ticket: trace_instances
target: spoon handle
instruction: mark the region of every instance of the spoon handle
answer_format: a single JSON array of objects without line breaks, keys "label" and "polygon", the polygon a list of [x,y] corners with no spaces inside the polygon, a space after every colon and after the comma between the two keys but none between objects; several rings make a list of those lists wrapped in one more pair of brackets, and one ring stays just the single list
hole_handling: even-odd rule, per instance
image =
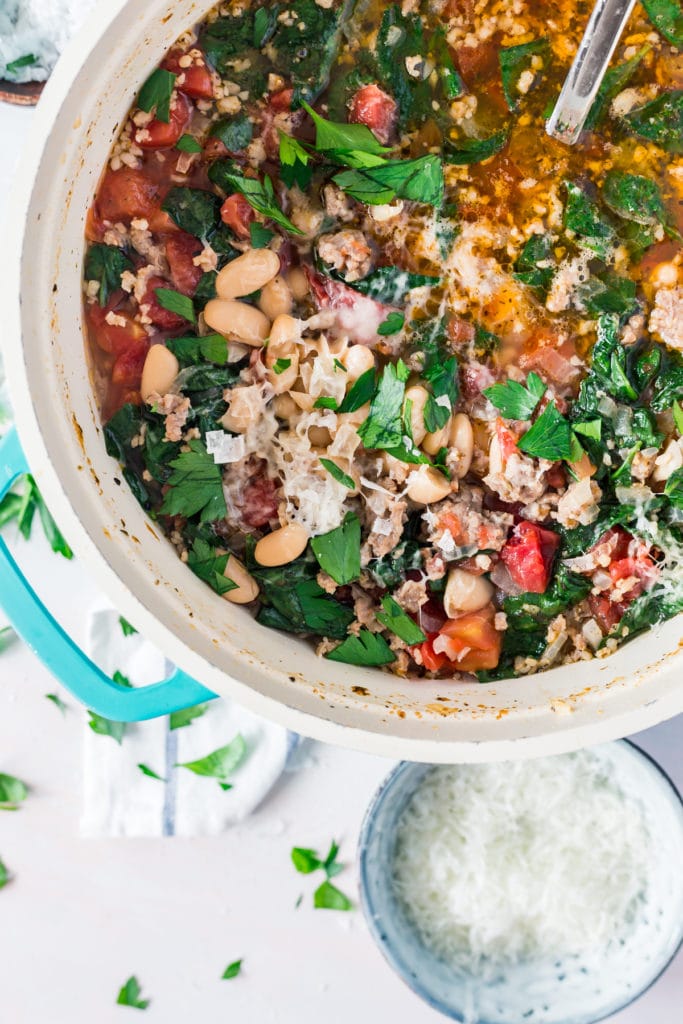
[{"label": "spoon handle", "polygon": [[552,114],[546,125],[546,130],[549,135],[567,144],[574,144],[578,139],[591,108],[623,29],[633,10],[636,0],[597,0],[578,50]]}]

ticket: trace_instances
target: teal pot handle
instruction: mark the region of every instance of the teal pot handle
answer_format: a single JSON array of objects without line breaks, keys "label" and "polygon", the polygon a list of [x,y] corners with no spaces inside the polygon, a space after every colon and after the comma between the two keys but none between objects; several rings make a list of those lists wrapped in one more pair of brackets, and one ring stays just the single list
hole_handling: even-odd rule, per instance
[{"label": "teal pot handle", "polygon": [[[180,670],[176,670],[168,679],[148,686],[129,689],[117,685],[80,650],[51,615],[23,575],[5,543],[0,536],[0,605],[15,630],[51,672],[77,699],[100,715],[112,720],[125,722],[140,721],[157,717],[215,698],[215,694]],[[15,430],[10,430],[0,441],[0,502],[20,475],[29,470]]]}]

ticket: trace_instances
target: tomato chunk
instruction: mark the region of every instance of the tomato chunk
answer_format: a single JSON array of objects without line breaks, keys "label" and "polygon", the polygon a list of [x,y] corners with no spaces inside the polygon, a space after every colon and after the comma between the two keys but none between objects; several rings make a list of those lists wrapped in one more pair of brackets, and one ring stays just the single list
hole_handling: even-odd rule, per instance
[{"label": "tomato chunk", "polygon": [[193,296],[203,273],[202,269],[194,264],[193,259],[203,251],[203,245],[199,239],[183,231],[177,231],[167,237],[165,241],[167,257],[174,289],[189,296]]},{"label": "tomato chunk", "polygon": [[143,326],[126,313],[115,312],[115,323],[107,323],[107,317],[112,310],[110,305],[103,308],[94,304],[88,308],[87,316],[93,331],[97,345],[105,352],[118,356],[139,345],[142,340],[147,340],[147,334]]},{"label": "tomato chunk", "polygon": [[499,662],[502,645],[503,633],[495,629],[494,623],[495,609],[491,603],[479,611],[467,613],[454,619],[447,621],[440,631],[440,639],[436,647],[443,647],[443,652],[460,672],[473,672],[495,668]]},{"label": "tomato chunk", "polygon": [[175,84],[178,90],[188,96],[198,99],[212,99],[214,94],[213,82],[212,77],[203,57],[193,57],[193,63],[188,67],[181,67],[180,58],[187,56],[187,52],[176,50],[168,54],[161,66],[166,70],[170,71],[178,76]]},{"label": "tomato chunk", "polygon": [[224,200],[221,209],[221,217],[224,223],[228,225],[238,238],[245,239],[250,237],[249,225],[255,220],[256,215],[254,210],[245,198],[238,192]]},{"label": "tomato chunk", "polygon": [[604,594],[590,594],[588,598],[589,607],[593,616],[596,620],[605,634],[609,633],[618,623],[621,619],[627,608],[627,603],[623,602],[613,602]]},{"label": "tomato chunk", "polygon": [[188,99],[177,92],[171,102],[169,123],[155,118],[148,124],[138,129],[135,133],[135,142],[143,149],[149,150],[170,148],[175,146],[189,123],[192,107]]},{"label": "tomato chunk", "polygon": [[285,88],[271,94],[269,98],[269,104],[272,110],[276,112],[290,112],[293,96],[294,89],[290,88]]},{"label": "tomato chunk", "polygon": [[172,330],[185,326],[187,322],[182,316],[164,308],[160,303],[156,295],[156,288],[169,288],[169,282],[160,277],[150,277],[140,305],[142,310],[150,319],[156,325],[163,329]]},{"label": "tomato chunk", "polygon": [[434,638],[431,638],[419,645],[419,649],[422,663],[427,671],[434,672],[438,671],[447,663],[448,659],[444,653],[436,653],[433,646]]},{"label": "tomato chunk", "polygon": [[113,223],[121,222],[127,223],[136,218],[149,218],[158,207],[160,191],[158,185],[154,182],[141,170],[124,166],[119,170],[107,172],[98,191],[97,204],[99,215],[103,220]]},{"label": "tomato chunk", "polygon": [[513,581],[525,591],[533,593],[544,593],[548,586],[554,557],[560,542],[559,536],[552,531],[544,529],[529,521],[522,521],[514,528],[512,536],[501,551],[501,557],[507,568]]},{"label": "tomato chunk", "polygon": [[397,105],[393,98],[385,92],[376,84],[370,84],[362,87],[355,93],[350,102],[348,119],[350,123],[358,123],[367,126],[381,143],[386,145],[394,134],[397,122]]},{"label": "tomato chunk", "polygon": [[142,372],[149,346],[149,341],[145,335],[145,340],[141,340],[118,356],[115,361],[112,371],[112,383],[131,388],[139,388]]}]

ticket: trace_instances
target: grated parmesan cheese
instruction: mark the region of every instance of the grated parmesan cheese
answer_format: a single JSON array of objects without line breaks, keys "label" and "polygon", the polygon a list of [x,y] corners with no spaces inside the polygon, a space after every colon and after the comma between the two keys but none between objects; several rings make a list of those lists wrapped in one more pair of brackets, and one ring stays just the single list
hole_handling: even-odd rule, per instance
[{"label": "grated parmesan cheese", "polygon": [[527,762],[437,768],[429,772],[399,820],[393,870],[394,885],[401,904],[425,945],[450,965],[462,971],[480,973],[529,959],[578,955],[616,943],[631,929],[648,882],[652,844],[643,807],[617,784],[613,766],[590,750]]},{"label": "grated parmesan cheese", "polygon": [[[44,81],[50,74],[61,52],[95,6],[96,0],[3,0],[0,7],[0,77],[10,77],[13,82]],[[35,56],[36,61],[9,74],[6,70],[8,64],[29,55]]]}]

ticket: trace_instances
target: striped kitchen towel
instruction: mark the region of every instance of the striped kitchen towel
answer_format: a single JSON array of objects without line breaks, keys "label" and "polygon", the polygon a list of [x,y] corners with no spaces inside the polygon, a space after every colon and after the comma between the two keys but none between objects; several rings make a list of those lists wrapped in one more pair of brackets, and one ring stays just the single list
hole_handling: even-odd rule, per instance
[{"label": "striped kitchen towel", "polygon": [[[261,802],[294,759],[299,738],[282,727],[267,722],[228,699],[218,699],[198,707],[196,717],[186,715],[115,727],[94,719],[97,732],[86,724],[84,739],[84,804],[81,826],[82,835],[90,837],[212,836],[245,819]],[[112,677],[116,671],[134,686],[154,682],[170,675],[171,667],[162,654],[138,634],[125,635],[117,612],[106,606],[92,612],[88,632],[88,655]],[[181,765],[199,760],[231,743],[238,736],[243,737],[247,749],[228,781],[232,788],[223,789],[216,778],[200,775]]]}]

